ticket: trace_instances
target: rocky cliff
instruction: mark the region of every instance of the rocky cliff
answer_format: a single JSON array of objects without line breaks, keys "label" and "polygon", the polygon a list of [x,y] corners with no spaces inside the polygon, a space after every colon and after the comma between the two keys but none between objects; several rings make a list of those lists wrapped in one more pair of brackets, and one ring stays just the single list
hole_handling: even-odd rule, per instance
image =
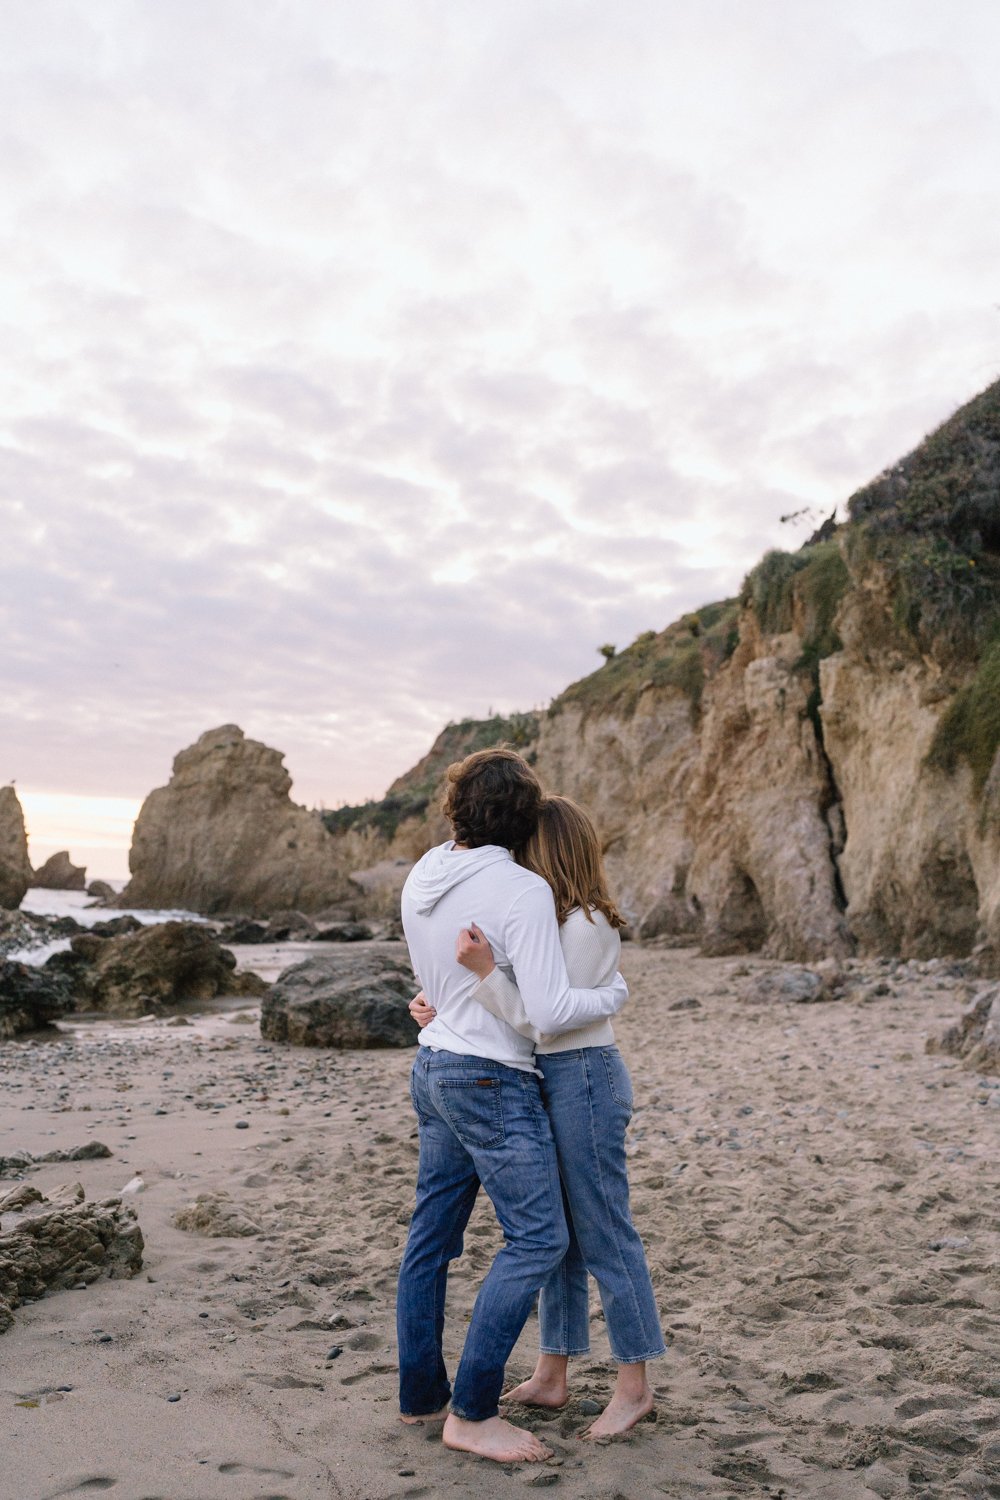
[{"label": "rocky cliff", "polygon": [[228,725],[207,732],[175,758],[171,781],[146,797],[136,821],[130,855],[131,881],[120,898],[123,904],[139,907],[177,907],[209,913],[240,912],[255,915],[289,908],[318,912],[339,902],[356,890],[348,882],[344,851],[328,833],[319,814],[294,804],[289,796],[291,781],[280,752],[246,737],[238,726]]},{"label": "rocky cliff", "polygon": [[86,867],[73,865],[68,851],[59,851],[51,856],[32,875],[32,886],[53,890],[74,890],[83,891],[86,887]]},{"label": "rocky cliff", "polygon": [[[447,762],[487,743],[518,743],[548,786],[574,796],[590,809],[602,831],[612,883],[638,934],[699,942],[710,953],[756,950],[797,961],[857,952],[915,957],[980,950],[986,965],[1000,961],[1000,381],[960,411],[912,454],[850,499],[844,524],[828,523],[798,552],[769,552],[747,577],[738,598],[701,608],[659,632],[649,631],[556,699],[546,713],[449,725],[421,763],[395,783],[383,801],[326,814],[325,859],[370,892],[393,895],[409,862],[444,834],[436,799]],[[275,867],[273,905],[304,905],[292,887],[305,858]],[[207,909],[238,905],[231,884],[221,902],[210,880],[185,902]],[[138,846],[147,808],[142,809],[132,869],[150,866],[152,849]],[[201,837],[186,815],[189,860]],[[235,837],[241,820],[234,809],[226,825]]]},{"label": "rocky cliff", "polygon": [[22,808],[13,785],[0,787],[0,907],[12,909],[19,906],[30,884],[32,872],[29,858],[26,833]]}]

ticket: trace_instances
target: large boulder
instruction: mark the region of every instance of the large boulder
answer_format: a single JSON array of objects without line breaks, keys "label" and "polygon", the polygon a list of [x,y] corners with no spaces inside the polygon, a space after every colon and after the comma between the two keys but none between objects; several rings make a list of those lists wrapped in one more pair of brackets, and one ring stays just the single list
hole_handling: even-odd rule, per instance
[{"label": "large boulder", "polygon": [[96,1203],[40,1205],[41,1210],[23,1218],[14,1228],[0,1234],[0,1334],[13,1323],[13,1310],[26,1300],[35,1300],[50,1291],[69,1288],[107,1276],[113,1279],[133,1277],[142,1266],[143,1238],[134,1212],[115,1197]]},{"label": "large boulder", "polygon": [[419,1030],[406,1009],[418,986],[407,963],[371,951],[362,956],[347,952],[334,956],[308,958],[283,972],[262,1001],[261,1035],[269,1040],[306,1046],[357,1049],[413,1046]]},{"label": "large boulder", "polygon": [[117,892],[109,883],[98,879],[90,882],[86,888],[88,895],[106,904],[113,903],[117,900]]},{"label": "large boulder", "polygon": [[201,924],[172,921],[104,939],[91,932],[72,938],[70,954],[53,956],[41,971],[62,970],[69,974],[78,1009],[103,1011],[126,1017],[170,1010],[189,1002],[205,1002],[224,995],[260,995],[268,986],[254,974],[236,972],[236,960],[229,950],[221,946],[212,930]]},{"label": "large boulder", "polygon": [[8,1040],[14,1036],[44,1029],[73,1009],[71,986],[67,975],[13,961],[2,961],[0,965],[0,1041]]},{"label": "large boulder", "polygon": [[12,785],[0,786],[0,908],[18,908],[31,882],[32,873],[28,852],[26,832],[22,808]]},{"label": "large boulder", "polygon": [[31,882],[33,886],[53,890],[86,890],[86,866],[74,866],[67,851],[59,851],[51,856],[41,867],[34,871]]},{"label": "large boulder", "polygon": [[1000,1074],[1000,983],[981,990],[963,1010],[957,1022],[946,1029],[940,1037],[928,1039],[926,1047],[927,1052],[941,1052],[961,1058],[967,1068],[983,1074]]},{"label": "large boulder", "polygon": [[327,831],[320,815],[295,804],[289,796],[291,781],[280,752],[245,736],[239,726],[227,725],[204,733],[196,743],[176,756],[170,783],[147,796],[136,822],[129,859],[132,878],[119,900],[124,907],[180,907],[205,913],[238,912],[256,917],[291,908],[302,912],[319,911],[351,895],[337,842]]}]

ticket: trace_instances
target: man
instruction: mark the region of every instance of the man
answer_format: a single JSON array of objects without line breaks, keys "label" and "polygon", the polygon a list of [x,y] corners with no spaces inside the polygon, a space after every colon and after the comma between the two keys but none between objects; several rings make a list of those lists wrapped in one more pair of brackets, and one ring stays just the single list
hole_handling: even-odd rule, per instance
[{"label": "man", "polygon": [[[532,1043],[472,999],[477,977],[455,962],[456,936],[475,924],[492,948],[498,965],[513,971],[529,1021],[541,1031],[556,1034],[618,1012],[628,996],[621,974],[604,990],[571,989],[560,945],[552,891],[542,878],[516,864],[511,853],[532,835],[543,795],[539,782],[523,758],[509,750],[477,752],[449,768],[445,808],[455,839],[428,852],[409,874],[402,896],[403,924],[415,973],[438,1015],[421,1033],[410,1089],[421,1132],[417,1200],[400,1271],[397,1310],[402,1418],[412,1422],[442,1416],[451,1401],[442,1436],[446,1445],[500,1461],[545,1459],[551,1450],[497,1414],[505,1364],[543,1283],[562,1258],[568,1243],[555,1150],[534,1067]],[[506,1240],[480,1288],[452,1393],[443,1359],[442,1342],[448,1263],[462,1253],[463,1235],[481,1182],[490,1197]]]}]

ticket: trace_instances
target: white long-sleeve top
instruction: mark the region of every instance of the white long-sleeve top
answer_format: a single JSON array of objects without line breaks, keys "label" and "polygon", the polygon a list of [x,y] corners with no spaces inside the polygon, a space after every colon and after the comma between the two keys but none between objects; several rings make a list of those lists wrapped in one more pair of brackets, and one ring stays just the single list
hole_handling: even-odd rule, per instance
[{"label": "white long-sleeve top", "polygon": [[402,893],[402,920],[414,971],[437,1015],[418,1035],[421,1045],[490,1059],[533,1072],[533,1040],[476,1002],[474,993],[479,980],[455,961],[455,944],[460,929],[476,922],[487,937],[498,965],[516,979],[527,1022],[546,1035],[572,1030],[618,1012],[627,1000],[628,989],[620,974],[613,974],[601,988],[570,986],[551,889],[543,879],[515,863],[509,851],[493,845],[463,851],[450,842],[427,852],[410,873]]},{"label": "white long-sleeve top", "polygon": [[[517,984],[498,966],[477,987],[473,995],[489,1012],[535,1043],[536,1052],[546,1054],[593,1046],[611,1046],[615,1041],[611,1021],[606,1018],[596,1020],[578,1029],[557,1034],[544,1033],[531,1024]],[[575,908],[558,929],[570,985],[599,987],[610,983],[620,964],[621,943],[619,935],[600,910],[591,910],[592,921],[581,908]]]}]

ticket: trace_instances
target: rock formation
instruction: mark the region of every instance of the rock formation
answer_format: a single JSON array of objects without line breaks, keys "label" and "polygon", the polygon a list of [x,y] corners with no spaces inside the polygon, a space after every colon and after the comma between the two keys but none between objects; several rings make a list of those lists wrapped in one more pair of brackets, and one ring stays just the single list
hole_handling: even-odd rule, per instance
[{"label": "rock formation", "polygon": [[417,988],[410,968],[400,960],[369,952],[362,956],[347,953],[334,957],[310,958],[284,971],[272,987],[262,1003],[261,1034],[265,1039],[305,1046],[355,1048],[405,1047],[415,1045],[418,1029],[406,1009]]},{"label": "rock formation", "polygon": [[31,871],[23,813],[13,785],[0,786],[0,907],[13,909],[19,906],[31,883]]},{"label": "rock formation", "polygon": [[171,921],[104,938],[87,931],[71,939],[70,954],[57,954],[38,972],[44,976],[52,972],[67,975],[77,1011],[97,1010],[124,1017],[163,1012],[191,1002],[204,1002],[223,995],[261,995],[268,986],[253,973],[236,973],[236,960],[206,925]]},{"label": "rock formation", "polygon": [[[799,962],[856,952],[910,957],[977,952],[983,971],[1000,970],[1000,381],[960,411],[909,457],[851,499],[847,523],[828,524],[797,553],[770,552],[749,575],[738,598],[698,610],[658,634],[651,631],[564,692],[522,737],[543,781],[587,805],[602,832],[611,882],[638,935],[700,942],[709,953],[752,950]],[[331,814],[340,830],[368,828],[374,836],[364,853],[372,868],[415,857],[444,833],[427,775],[440,773],[441,752],[467,753],[484,726],[467,725],[463,744],[452,725],[421,765],[395,783],[383,803]]]},{"label": "rock formation", "polygon": [[925,1048],[929,1052],[942,1052],[962,1058],[966,1067],[982,1074],[1000,1074],[1000,984],[980,990],[963,1010],[957,1023],[948,1028],[940,1038],[929,1038]]},{"label": "rock formation", "polygon": [[1,961],[0,966],[0,1043],[20,1034],[43,1030],[73,1009],[71,983],[65,974],[12,961]]},{"label": "rock formation", "polygon": [[147,796],[136,822],[130,856],[131,881],[119,899],[123,906],[181,908],[207,913],[236,912],[254,916],[292,907],[305,912],[321,910],[352,895],[336,841],[330,837],[319,815],[293,803],[289,795],[291,780],[279,752],[246,737],[237,726],[229,725],[204,733],[195,745],[177,755],[170,783]]},{"label": "rock formation", "polygon": [[[480,747],[505,741],[521,748],[547,785],[583,802],[601,830],[614,891],[638,936],[699,943],[711,954],[753,950],[802,964],[849,955],[977,955],[982,972],[1000,971],[1000,381],[849,502],[847,522],[828,521],[797,553],[769,552],[749,574],[738,597],[700,608],[659,632],[649,631],[557,698],[546,712],[449,725],[418,765],[395,782],[383,800],[325,813],[325,843],[311,815],[291,806],[279,756],[232,730],[214,731],[179,758],[171,787],[150,797],[136,830],[131,896],[259,913],[290,905],[309,913],[338,900],[357,904],[352,916],[392,918],[408,864],[447,833],[437,805],[446,764]],[[271,834],[270,814],[313,830],[286,840]],[[260,827],[263,857],[249,870],[243,851],[256,847]],[[244,778],[242,796],[229,786],[238,769]]]},{"label": "rock formation", "polygon": [[96,1203],[39,1204],[40,1212],[30,1211],[15,1227],[0,1234],[0,1334],[13,1323],[13,1310],[27,1300],[35,1300],[49,1292],[92,1282],[102,1276],[118,1279],[134,1276],[142,1265],[143,1238],[135,1214],[116,1197]]},{"label": "rock formation", "polygon": [[32,885],[41,888],[53,890],[86,890],[86,867],[73,865],[68,851],[61,851],[54,854],[38,869],[33,872]]},{"label": "rock formation", "polygon": [[109,883],[101,880],[93,880],[86,886],[87,894],[99,901],[108,904],[114,904],[117,899],[117,892]]}]

